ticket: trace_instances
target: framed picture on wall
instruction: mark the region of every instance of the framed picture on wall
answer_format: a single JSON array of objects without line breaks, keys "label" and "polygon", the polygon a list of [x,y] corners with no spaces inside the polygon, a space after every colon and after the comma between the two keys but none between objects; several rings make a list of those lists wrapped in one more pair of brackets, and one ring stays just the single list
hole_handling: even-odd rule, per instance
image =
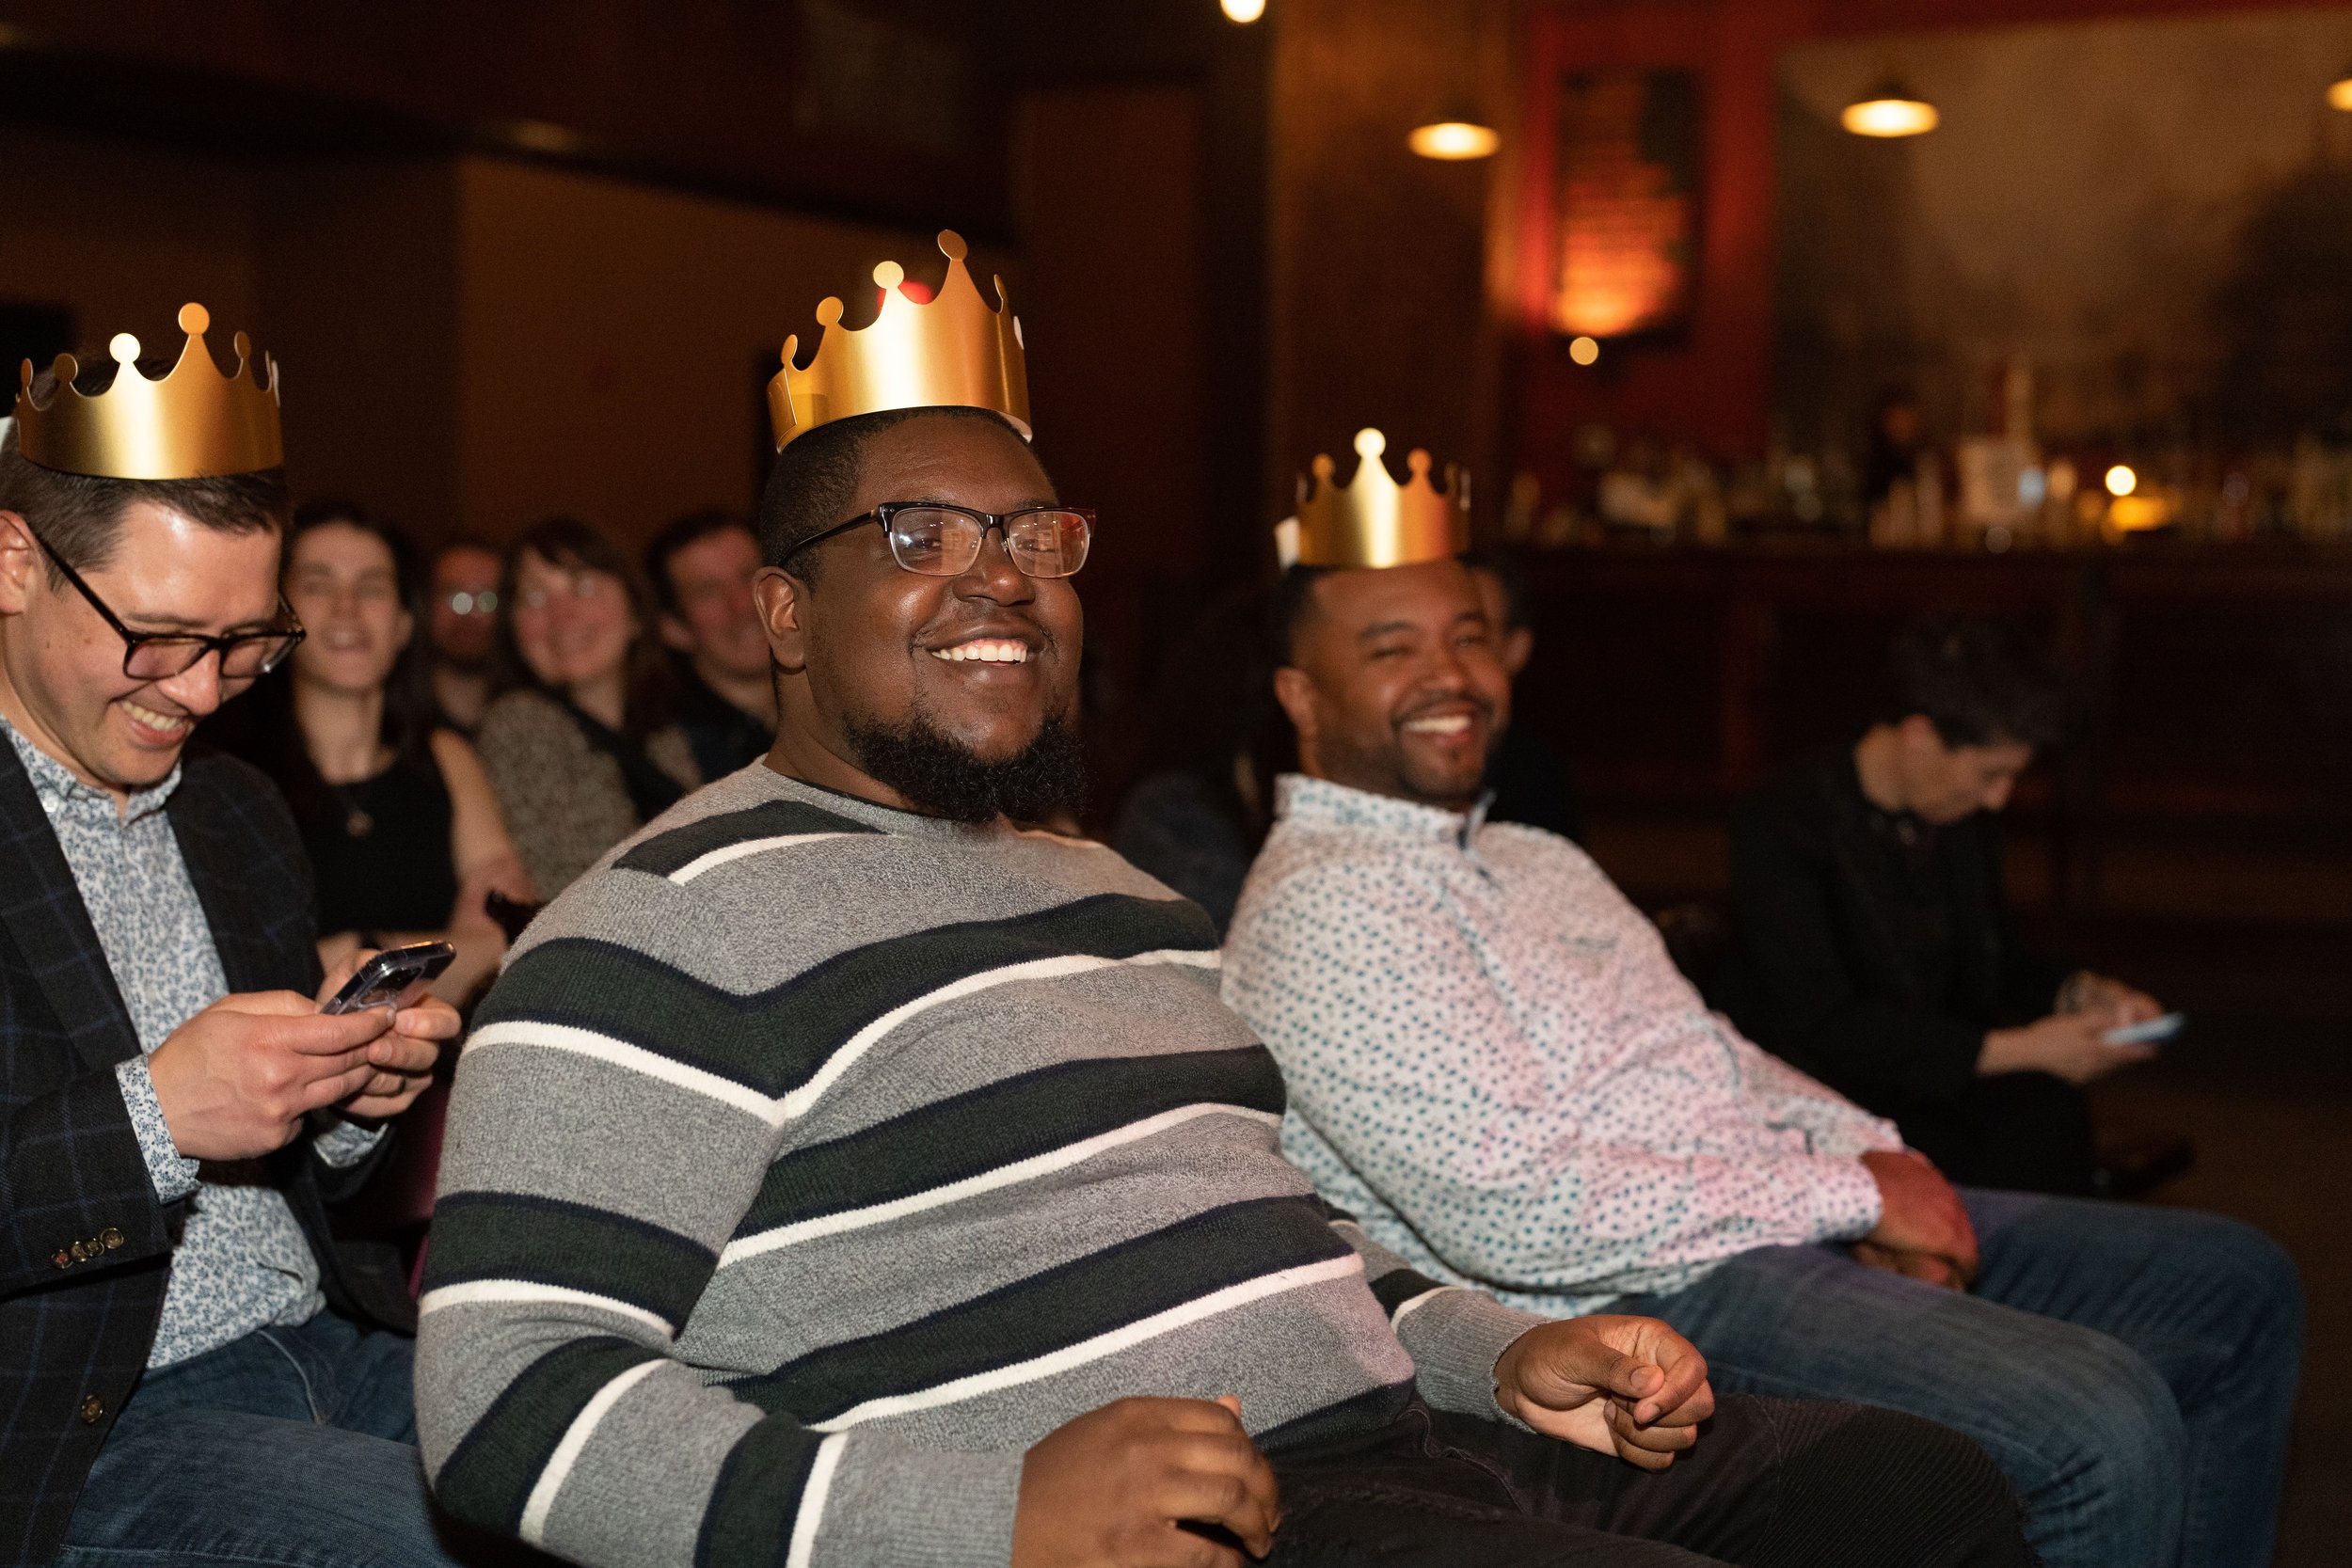
[{"label": "framed picture on wall", "polygon": [[1700,214],[1701,128],[1698,87],[1693,72],[1678,69],[1570,71],[1559,79],[1549,319],[1558,333],[1605,340],[1676,329],[1685,324],[1694,296]]}]

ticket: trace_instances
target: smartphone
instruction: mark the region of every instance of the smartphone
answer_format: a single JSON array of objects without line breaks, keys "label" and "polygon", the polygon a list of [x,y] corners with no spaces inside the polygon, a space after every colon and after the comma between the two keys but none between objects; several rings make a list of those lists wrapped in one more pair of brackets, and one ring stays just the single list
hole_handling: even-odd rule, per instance
[{"label": "smartphone", "polygon": [[455,949],[446,942],[431,941],[383,950],[365,962],[321,1009],[324,1014],[342,1014],[381,1006],[392,1006],[412,984],[436,978],[454,960]]},{"label": "smartphone", "polygon": [[2104,1043],[2114,1045],[2153,1043],[2169,1039],[2180,1033],[2186,1021],[2185,1012],[2172,1012],[2138,1023],[2116,1027],[2106,1032],[2102,1037]]}]

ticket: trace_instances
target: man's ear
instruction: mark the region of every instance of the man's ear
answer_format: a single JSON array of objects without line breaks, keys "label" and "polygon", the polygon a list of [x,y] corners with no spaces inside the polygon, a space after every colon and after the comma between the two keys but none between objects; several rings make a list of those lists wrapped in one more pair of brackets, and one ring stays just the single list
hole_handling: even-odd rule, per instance
[{"label": "man's ear", "polygon": [[677,617],[665,612],[659,616],[657,622],[658,634],[664,644],[674,651],[683,655],[691,655],[693,650],[693,638],[690,629]]},{"label": "man's ear", "polygon": [[1274,689],[1276,697],[1295,730],[1302,758],[1311,751],[1318,727],[1314,687],[1311,677],[1301,669],[1286,665],[1277,669],[1274,674]]},{"label": "man's ear", "polygon": [[1504,636],[1501,649],[1502,664],[1506,674],[1515,679],[1524,669],[1532,656],[1534,641],[1532,630],[1524,626],[1510,629]]},{"label": "man's ear", "polygon": [[762,566],[755,576],[752,590],[756,609],[776,665],[784,671],[798,673],[805,668],[805,632],[803,614],[806,585],[778,566]]},{"label": "man's ear", "polygon": [[1897,726],[1906,750],[1915,754],[1939,755],[1947,750],[1933,721],[1925,715],[1914,713],[1903,718]]},{"label": "man's ear", "polygon": [[16,614],[24,611],[35,575],[47,565],[28,526],[19,514],[0,509],[0,614]]}]

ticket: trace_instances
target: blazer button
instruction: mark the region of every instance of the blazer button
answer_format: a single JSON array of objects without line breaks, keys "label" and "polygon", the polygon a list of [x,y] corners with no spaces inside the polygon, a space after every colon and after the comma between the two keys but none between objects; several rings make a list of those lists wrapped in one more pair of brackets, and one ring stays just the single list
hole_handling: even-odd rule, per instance
[{"label": "blazer button", "polygon": [[85,1397],[78,1408],[79,1418],[84,1424],[96,1424],[105,1414],[105,1402],[99,1397],[93,1394]]},{"label": "blazer button", "polygon": [[69,1250],[73,1259],[77,1261],[86,1260],[90,1255],[90,1243],[86,1241],[77,1241],[72,1243]]},{"label": "blazer button", "polygon": [[52,1256],[53,1266],[60,1270],[70,1268],[75,1260],[70,1249],[61,1249]]},{"label": "blazer button", "polygon": [[125,1236],[116,1227],[108,1227],[102,1230],[99,1239],[106,1250],[118,1250],[125,1244]]}]

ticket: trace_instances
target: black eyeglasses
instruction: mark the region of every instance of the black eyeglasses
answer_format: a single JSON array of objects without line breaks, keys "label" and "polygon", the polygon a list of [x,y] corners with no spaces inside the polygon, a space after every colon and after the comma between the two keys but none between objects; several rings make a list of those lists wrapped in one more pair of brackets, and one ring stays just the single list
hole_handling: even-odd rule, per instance
[{"label": "black eyeglasses", "polygon": [[1069,578],[1081,569],[1088,556],[1095,517],[1090,509],[1032,508],[999,515],[937,502],[890,502],[805,539],[785,554],[784,561],[822,541],[870,522],[882,527],[895,561],[903,569],[925,576],[958,577],[972,568],[992,528],[1002,533],[1008,554],[1018,570],[1032,578]]},{"label": "black eyeglasses", "polygon": [[218,651],[222,679],[252,679],[276,668],[308,634],[281,594],[278,607],[288,626],[262,631],[215,636],[191,633],[143,633],[132,631],[57,552],[36,535],[36,541],[49,560],[124,641],[123,672],[130,678],[150,681],[170,679],[192,669],[209,653]]}]

